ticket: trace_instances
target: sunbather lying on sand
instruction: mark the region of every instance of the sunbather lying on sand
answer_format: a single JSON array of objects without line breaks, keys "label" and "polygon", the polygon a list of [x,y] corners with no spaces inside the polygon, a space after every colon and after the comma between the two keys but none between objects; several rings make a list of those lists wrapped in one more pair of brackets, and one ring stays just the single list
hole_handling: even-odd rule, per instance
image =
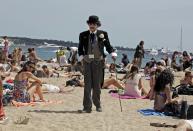
[{"label": "sunbather lying on sand", "polygon": [[42,84],[42,92],[45,93],[69,93],[73,91],[74,89],[72,86],[71,88],[59,87],[54,85],[46,84]]},{"label": "sunbather lying on sand", "polygon": [[48,69],[49,68],[45,65],[43,65],[42,67],[43,75],[44,73],[45,77],[49,78],[50,77],[59,77],[59,75],[60,75],[57,71]]}]

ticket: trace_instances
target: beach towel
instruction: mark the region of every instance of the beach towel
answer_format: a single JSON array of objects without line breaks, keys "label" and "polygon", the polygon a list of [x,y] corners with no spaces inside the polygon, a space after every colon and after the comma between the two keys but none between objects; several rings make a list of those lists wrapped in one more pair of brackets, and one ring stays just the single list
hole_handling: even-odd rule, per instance
[{"label": "beach towel", "polygon": [[138,112],[142,114],[144,116],[167,116],[165,114],[161,112],[157,112],[153,109],[141,109],[143,110],[138,110]]},{"label": "beach towel", "polygon": [[40,102],[35,102],[25,103],[14,101],[12,101],[12,105],[16,107],[20,107],[29,106],[35,106],[39,105],[46,106],[54,104],[61,104],[64,102],[60,100],[58,101],[54,100],[56,101],[52,101],[48,100],[50,101]]},{"label": "beach towel", "polygon": [[111,96],[115,98],[119,98],[120,97],[120,99],[148,99],[144,96],[140,97],[135,97],[126,95],[122,95],[122,93],[119,97],[119,94],[117,93],[110,93]]}]

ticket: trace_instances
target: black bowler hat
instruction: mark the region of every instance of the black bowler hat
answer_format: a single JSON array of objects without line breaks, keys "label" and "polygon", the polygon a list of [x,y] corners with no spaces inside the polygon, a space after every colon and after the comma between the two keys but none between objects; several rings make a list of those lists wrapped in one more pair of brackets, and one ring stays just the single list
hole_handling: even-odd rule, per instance
[{"label": "black bowler hat", "polygon": [[93,15],[88,17],[90,18],[87,20],[87,24],[97,24],[98,27],[102,26],[101,25],[101,21],[100,23],[99,18],[100,17]]}]

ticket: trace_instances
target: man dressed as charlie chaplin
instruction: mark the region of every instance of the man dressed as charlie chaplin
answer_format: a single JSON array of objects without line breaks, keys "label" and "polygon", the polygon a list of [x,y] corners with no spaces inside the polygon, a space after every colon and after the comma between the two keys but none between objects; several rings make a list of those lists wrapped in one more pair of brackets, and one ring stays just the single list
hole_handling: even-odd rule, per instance
[{"label": "man dressed as charlie chaplin", "polygon": [[92,109],[92,101],[96,107],[96,111],[98,112],[102,112],[101,104],[100,99],[101,89],[102,83],[104,79],[103,74],[104,76],[104,59],[105,55],[104,52],[104,48],[105,46],[107,52],[112,55],[112,59],[114,60],[117,55],[114,51],[113,47],[110,44],[107,32],[98,29],[101,25],[98,16],[90,16],[87,22],[89,29],[88,31],[83,31],[85,32],[80,33],[79,40],[79,45],[78,49],[79,57],[79,61],[83,61],[84,71],[84,81],[85,85],[84,92],[83,105],[84,109],[79,112],[84,113],[91,113]]}]

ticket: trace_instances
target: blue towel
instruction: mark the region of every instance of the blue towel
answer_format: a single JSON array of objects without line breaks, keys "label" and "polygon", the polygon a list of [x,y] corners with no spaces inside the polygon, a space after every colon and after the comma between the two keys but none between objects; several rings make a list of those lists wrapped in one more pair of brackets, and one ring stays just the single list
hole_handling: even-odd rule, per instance
[{"label": "blue towel", "polygon": [[141,109],[143,110],[138,110],[138,113],[139,111],[142,115],[147,116],[165,116],[165,114],[160,112],[156,112],[155,110],[151,109]]}]

